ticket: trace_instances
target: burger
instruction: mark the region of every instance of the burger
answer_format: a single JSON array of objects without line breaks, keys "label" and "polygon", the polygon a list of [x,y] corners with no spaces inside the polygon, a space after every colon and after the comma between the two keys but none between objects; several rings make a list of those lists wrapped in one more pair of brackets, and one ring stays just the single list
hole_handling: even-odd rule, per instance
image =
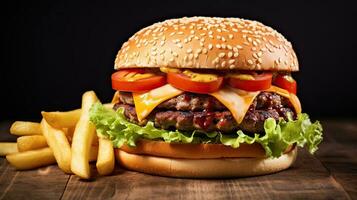
[{"label": "burger", "polygon": [[116,158],[120,165],[130,170],[164,176],[202,178],[250,176],[273,173],[289,168],[296,159],[298,147],[306,147],[310,153],[314,153],[322,139],[322,128],[319,122],[311,122],[308,115],[301,112],[301,107],[297,92],[297,83],[290,74],[299,70],[298,60],[290,42],[275,30],[256,21],[233,18],[190,17],[163,21],[141,29],[122,45],[115,59],[115,72],[111,75],[112,87],[116,92],[113,98],[114,108],[109,109],[98,103],[92,106],[90,113],[90,121],[95,124],[97,131],[102,137],[109,138],[114,144]]}]

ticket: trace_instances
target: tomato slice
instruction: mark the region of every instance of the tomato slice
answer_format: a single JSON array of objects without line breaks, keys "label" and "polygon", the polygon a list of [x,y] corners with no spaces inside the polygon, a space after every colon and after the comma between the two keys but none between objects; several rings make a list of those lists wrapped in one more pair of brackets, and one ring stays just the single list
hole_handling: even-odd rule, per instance
[{"label": "tomato slice", "polygon": [[188,76],[182,73],[178,73],[170,72],[168,73],[167,74],[167,79],[168,83],[177,88],[186,91],[196,93],[200,93],[205,94],[214,92],[218,90],[222,84],[223,80],[223,77],[217,77],[217,79],[209,82],[194,81]]},{"label": "tomato slice", "polygon": [[112,88],[115,90],[121,91],[136,92],[140,92],[154,89],[155,88],[162,86],[166,84],[166,80],[165,76],[148,73],[144,72],[146,71],[142,69],[127,69],[125,70],[121,70],[114,73],[113,73],[111,77],[112,81]]},{"label": "tomato slice", "polygon": [[[253,78],[251,80],[243,78],[237,78],[233,76],[229,77],[228,82],[229,85],[235,88],[236,88],[248,91],[257,91],[264,90],[270,88],[272,80],[272,73],[268,72],[265,72],[261,74],[246,74],[251,77]],[[245,73],[244,76],[246,76]]]},{"label": "tomato slice", "polygon": [[283,74],[278,74],[275,78],[273,82],[273,84],[286,90],[292,93],[296,94],[297,92],[297,84],[295,80],[289,75]]}]

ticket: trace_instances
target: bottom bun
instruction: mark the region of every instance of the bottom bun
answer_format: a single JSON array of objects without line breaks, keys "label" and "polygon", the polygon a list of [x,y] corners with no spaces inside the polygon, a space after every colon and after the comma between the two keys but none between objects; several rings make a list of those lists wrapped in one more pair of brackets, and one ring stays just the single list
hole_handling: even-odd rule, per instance
[{"label": "bottom bun", "polygon": [[262,175],[274,173],[288,168],[293,164],[297,156],[297,148],[295,147],[294,149],[278,158],[231,158],[209,159],[191,159],[169,158],[144,155],[131,154],[121,150],[115,149],[116,158],[120,165],[130,170],[151,174],[165,176],[174,177],[197,178],[216,178],[239,177]]}]

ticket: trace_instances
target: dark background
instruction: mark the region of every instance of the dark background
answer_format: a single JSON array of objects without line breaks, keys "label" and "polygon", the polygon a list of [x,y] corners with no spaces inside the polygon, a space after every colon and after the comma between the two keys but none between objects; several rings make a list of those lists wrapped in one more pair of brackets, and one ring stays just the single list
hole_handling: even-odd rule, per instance
[{"label": "dark background", "polygon": [[295,74],[299,87],[298,94],[303,105],[303,110],[316,118],[344,118],[355,117],[357,109],[356,81],[357,33],[355,28],[356,8],[352,3],[339,1],[329,2],[323,1],[319,2],[265,1],[177,1],[158,2],[118,1],[109,3],[45,1],[8,1],[1,6],[1,48],[0,83],[1,91],[0,120],[11,119],[23,120],[28,119],[40,119],[40,110],[67,110],[80,107],[82,93],[87,90],[94,90],[103,103],[109,101],[113,93],[110,83],[110,76],[113,71],[114,58],[122,43],[138,30],[155,22],[170,18],[200,15],[206,16],[239,17],[257,20],[276,29],[291,41],[298,56],[301,71]]}]

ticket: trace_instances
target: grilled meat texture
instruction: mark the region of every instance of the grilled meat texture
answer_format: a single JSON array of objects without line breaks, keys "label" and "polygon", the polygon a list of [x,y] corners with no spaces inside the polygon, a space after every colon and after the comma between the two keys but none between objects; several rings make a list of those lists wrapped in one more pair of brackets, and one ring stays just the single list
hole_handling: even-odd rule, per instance
[{"label": "grilled meat texture", "polygon": [[162,103],[149,115],[147,119],[139,123],[137,117],[132,96],[131,93],[125,92],[120,92],[120,103],[115,104],[114,109],[118,109],[119,107],[123,107],[125,116],[132,122],[142,125],[146,124],[148,120],[153,121],[156,127],[164,129],[173,130],[177,129],[183,131],[203,130],[208,132],[213,131],[219,131],[225,133],[230,133],[237,130],[240,130],[251,133],[257,133],[264,132],[264,121],[269,118],[273,118],[277,120],[281,117],[287,119],[289,115],[296,117],[290,103],[287,99],[277,94],[269,92],[262,92],[258,95],[249,108],[242,122],[238,124],[228,109],[213,97],[208,95],[188,93],[183,94],[168,100]]}]

